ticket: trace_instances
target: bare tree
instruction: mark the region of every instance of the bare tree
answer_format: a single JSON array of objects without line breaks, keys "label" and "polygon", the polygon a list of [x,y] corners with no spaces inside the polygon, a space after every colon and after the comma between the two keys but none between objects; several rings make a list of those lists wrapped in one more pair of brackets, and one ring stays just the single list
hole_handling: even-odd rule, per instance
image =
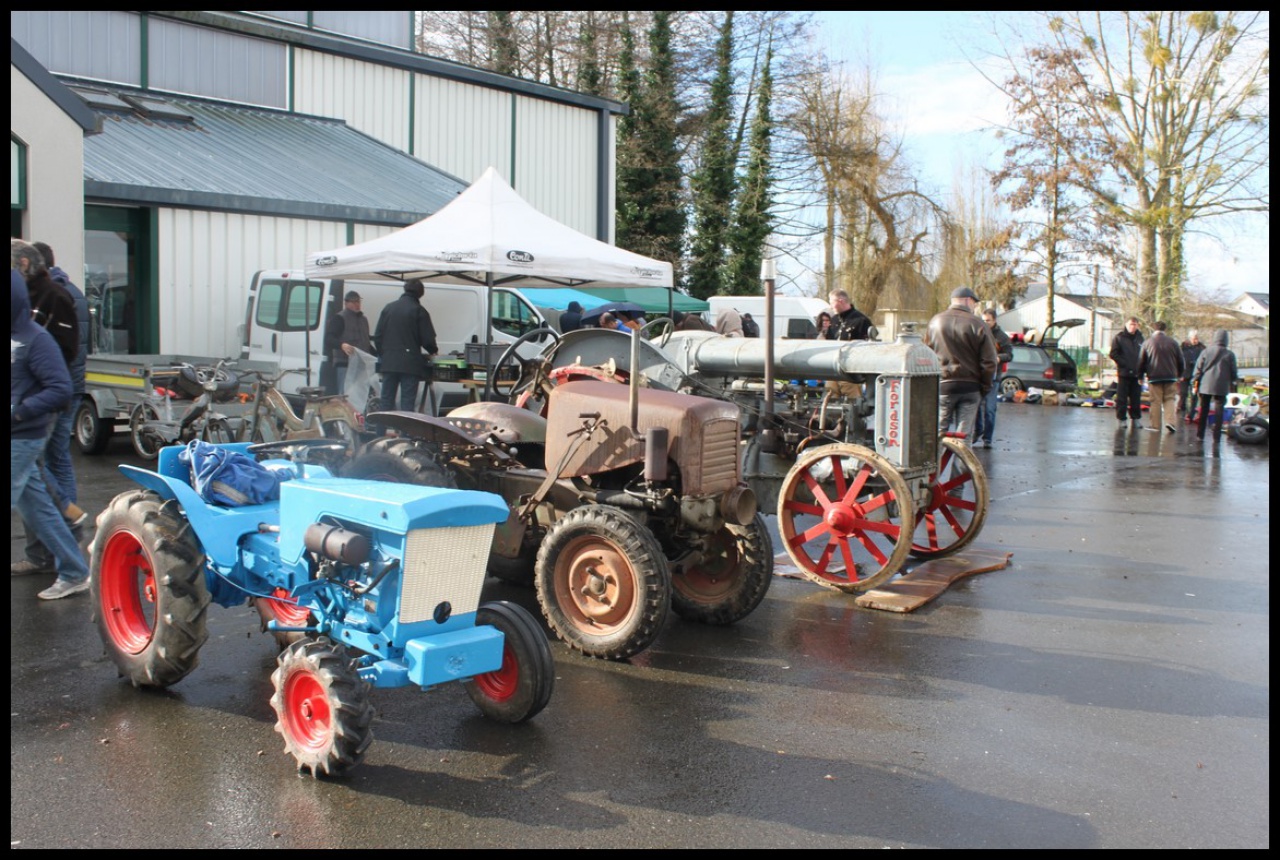
[{"label": "bare tree", "polygon": [[[1017,86],[1000,86],[1021,110],[1033,115],[1061,149],[1071,181],[1087,191],[1104,212],[1123,223],[1138,236],[1138,283],[1145,316],[1166,316],[1180,305],[1185,287],[1185,238],[1196,223],[1242,212],[1269,212],[1269,14],[1264,12],[1038,12],[1045,27],[1033,52],[1005,53]],[[1048,59],[1058,68],[1051,88],[1040,87],[1030,65]]]}]

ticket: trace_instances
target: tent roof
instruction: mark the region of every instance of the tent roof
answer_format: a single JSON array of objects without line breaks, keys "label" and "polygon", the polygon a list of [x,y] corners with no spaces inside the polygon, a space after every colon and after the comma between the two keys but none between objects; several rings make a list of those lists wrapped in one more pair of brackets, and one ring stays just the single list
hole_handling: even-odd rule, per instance
[{"label": "tent roof", "polygon": [[599,286],[647,286],[672,288],[673,266],[590,238],[539,212],[517,194],[492,166],[478,180],[430,217],[388,235],[359,244],[308,254],[305,269],[307,277],[413,279],[460,283],[504,283],[515,280],[571,287],[587,284]]},{"label": "tent roof", "polygon": [[596,288],[592,286],[585,286],[582,291],[598,297],[600,303],[610,301],[628,301],[642,306],[648,314],[665,314],[670,310],[699,313],[709,310],[709,303],[677,291],[657,288],[632,287],[620,288]]}]

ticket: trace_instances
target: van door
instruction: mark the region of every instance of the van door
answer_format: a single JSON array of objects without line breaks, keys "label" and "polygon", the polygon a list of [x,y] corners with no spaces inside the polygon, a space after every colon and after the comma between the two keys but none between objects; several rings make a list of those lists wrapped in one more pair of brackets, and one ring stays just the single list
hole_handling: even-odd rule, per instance
[{"label": "van door", "polygon": [[308,280],[299,273],[281,272],[257,272],[251,283],[246,317],[245,348],[241,353],[248,359],[279,363],[281,369],[306,369],[308,374],[291,374],[281,381],[281,388],[291,392],[304,385],[318,386],[323,342],[322,321],[340,305],[340,284],[326,280]]}]

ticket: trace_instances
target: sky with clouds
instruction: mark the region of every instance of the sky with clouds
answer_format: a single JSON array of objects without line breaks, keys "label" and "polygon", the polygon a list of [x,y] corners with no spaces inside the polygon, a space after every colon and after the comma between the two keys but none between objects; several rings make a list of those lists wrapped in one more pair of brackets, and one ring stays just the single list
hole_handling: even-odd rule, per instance
[{"label": "sky with clouds", "polygon": [[[909,156],[921,169],[924,177],[945,194],[959,171],[975,166],[998,167],[1001,147],[989,128],[1005,119],[1003,98],[972,64],[982,62],[983,46],[991,44],[989,13],[975,12],[842,12],[818,13],[832,58],[874,69],[879,90],[885,94],[892,119],[903,131]],[[1230,300],[1243,291],[1269,292],[1269,240],[1267,219],[1253,218],[1249,225],[1218,225],[1221,242],[1198,236],[1189,236],[1189,269],[1197,293],[1225,292]],[[993,67],[993,77],[1001,77],[998,67]]]}]

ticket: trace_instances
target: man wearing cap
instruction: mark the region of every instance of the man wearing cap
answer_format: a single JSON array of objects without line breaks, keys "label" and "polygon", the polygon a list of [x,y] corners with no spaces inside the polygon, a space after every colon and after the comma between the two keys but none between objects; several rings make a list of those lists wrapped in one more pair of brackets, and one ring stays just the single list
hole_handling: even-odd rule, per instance
[{"label": "man wearing cap", "polygon": [[350,357],[357,348],[367,353],[372,353],[369,321],[361,311],[362,299],[359,293],[353,290],[345,293],[343,310],[328,319],[323,343],[324,353],[332,365],[333,371],[331,383],[327,388],[330,394],[344,393],[345,377]]},{"label": "man wearing cap", "polygon": [[382,380],[381,403],[384,410],[398,408],[402,411],[414,411],[419,382],[426,376],[428,358],[438,352],[436,337],[430,314],[419,302],[426,289],[421,280],[414,279],[405,283],[403,294],[384,308],[376,327],[374,338]]},{"label": "man wearing cap", "polygon": [[942,372],[939,390],[939,431],[945,431],[953,427],[964,434],[966,441],[972,435],[979,406],[983,398],[993,386],[997,364],[997,352],[993,338],[985,323],[972,311],[978,304],[978,296],[969,287],[959,287],[951,293],[951,306],[932,317],[923,340],[939,357]]}]

